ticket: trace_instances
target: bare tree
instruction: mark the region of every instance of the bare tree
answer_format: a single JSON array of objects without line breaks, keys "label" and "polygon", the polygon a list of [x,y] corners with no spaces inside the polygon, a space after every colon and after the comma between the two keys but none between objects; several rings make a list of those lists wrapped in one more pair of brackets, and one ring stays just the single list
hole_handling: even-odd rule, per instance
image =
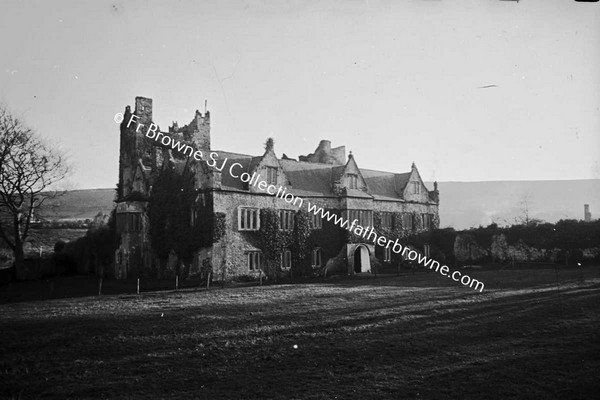
[{"label": "bare tree", "polygon": [[57,192],[50,192],[53,185],[64,178],[69,170],[66,161],[61,153],[39,137],[36,133],[17,119],[4,107],[0,106],[0,237],[10,248],[14,252],[16,270],[20,271],[24,265],[24,245],[30,233],[31,222],[35,212],[47,198],[55,196]]},{"label": "bare tree", "polygon": [[544,221],[535,218],[531,218],[529,204],[529,200],[530,196],[527,192],[523,197],[522,201],[520,203],[521,207],[520,211],[521,215],[515,218],[515,222],[517,225],[534,226]]}]

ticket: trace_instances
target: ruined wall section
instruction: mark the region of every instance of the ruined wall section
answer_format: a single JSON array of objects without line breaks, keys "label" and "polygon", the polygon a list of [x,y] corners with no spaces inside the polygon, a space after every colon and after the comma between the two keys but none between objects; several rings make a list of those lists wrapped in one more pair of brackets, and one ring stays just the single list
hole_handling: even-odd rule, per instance
[{"label": "ruined wall section", "polygon": [[[131,107],[127,105],[124,115],[124,119],[120,127],[119,181],[119,191],[118,198],[122,199],[126,198],[136,192],[134,183],[139,167],[140,159],[145,169],[149,169],[147,179],[157,169],[156,158],[157,148],[145,136],[145,131],[152,123],[152,99],[141,97],[136,97],[135,102],[135,108],[132,114]],[[129,124],[133,113],[137,116],[134,123]],[[149,187],[149,181],[145,184]]]},{"label": "ruined wall section", "polygon": [[169,128],[169,133],[172,134],[176,133],[180,134],[183,140],[188,143],[193,143],[193,147],[197,150],[209,151],[211,147],[210,132],[210,114],[207,110],[204,115],[200,112],[197,109],[194,118],[188,125],[180,128],[176,122],[174,122],[172,127]]},{"label": "ruined wall section", "polygon": [[346,161],[345,146],[341,146],[336,148],[331,148],[331,142],[328,140],[321,140],[315,152],[305,156],[299,156],[299,161],[314,163],[319,163],[339,165],[345,165]]}]

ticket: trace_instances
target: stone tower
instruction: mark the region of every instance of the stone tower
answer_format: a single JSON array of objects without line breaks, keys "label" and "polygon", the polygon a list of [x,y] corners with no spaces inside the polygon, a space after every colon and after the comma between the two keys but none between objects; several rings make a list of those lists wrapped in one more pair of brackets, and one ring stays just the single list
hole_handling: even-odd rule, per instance
[{"label": "stone tower", "polygon": [[184,141],[193,143],[193,145],[196,149],[203,150],[210,150],[210,112],[205,110],[204,116],[200,111],[196,110],[194,118],[188,125],[180,128],[176,121],[169,129],[169,134],[174,136],[181,135]]},{"label": "stone tower", "polygon": [[591,220],[591,213],[589,209],[589,204],[584,204],[584,221],[586,222],[590,222]]},{"label": "stone tower", "polygon": [[[156,170],[156,147],[144,136],[145,130],[152,122],[152,99],[141,97],[136,97],[135,102],[135,108],[133,112],[137,117],[134,121],[130,123],[132,113],[129,105],[125,108],[124,119],[120,127],[120,145],[119,168],[119,187],[118,200],[128,197],[134,192],[146,193],[148,188],[147,183],[142,181],[144,177],[140,176],[140,170]],[[138,129],[139,125],[144,125]]]},{"label": "stone tower", "polygon": [[[147,271],[151,269],[153,256],[149,238],[148,202],[153,181],[165,162],[185,162],[185,158],[170,148],[145,136],[153,121],[153,107],[152,98],[136,97],[134,110],[127,106],[124,113],[124,119],[120,126],[119,178],[116,212],[117,231],[120,235],[121,241],[115,255],[115,277],[120,278],[134,276],[143,270]],[[210,150],[210,115],[208,111],[203,114],[197,110],[193,119],[188,125],[180,128],[175,121],[166,134],[173,140],[186,143],[198,150]],[[132,121],[132,115],[137,116]]]}]

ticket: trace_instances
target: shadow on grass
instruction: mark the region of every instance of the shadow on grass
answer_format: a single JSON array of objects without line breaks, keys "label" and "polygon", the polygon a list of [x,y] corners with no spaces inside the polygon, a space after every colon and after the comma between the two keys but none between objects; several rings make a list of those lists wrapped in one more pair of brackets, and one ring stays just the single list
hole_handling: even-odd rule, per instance
[{"label": "shadow on grass", "polygon": [[530,274],[530,289],[503,289],[480,294],[465,288],[436,287],[430,290],[408,289],[403,281],[388,285],[375,285],[367,280],[293,286],[287,285],[202,292],[154,293],[147,295],[93,298],[3,305],[0,320],[0,388],[6,397],[21,393],[24,398],[38,397],[217,398],[368,398],[529,398],[592,397],[599,384],[594,380],[600,358],[598,335],[600,285],[593,279],[583,282],[573,281],[557,292],[543,277],[541,284]]}]

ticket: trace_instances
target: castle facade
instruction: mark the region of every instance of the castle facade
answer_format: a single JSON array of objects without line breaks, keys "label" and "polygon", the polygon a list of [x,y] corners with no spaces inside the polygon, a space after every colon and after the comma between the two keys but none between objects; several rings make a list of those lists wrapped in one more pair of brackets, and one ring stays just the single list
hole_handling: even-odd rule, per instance
[{"label": "castle facade", "polygon": [[[175,273],[186,276],[211,274],[216,279],[228,279],[239,276],[339,273],[351,274],[369,272],[377,265],[396,265],[402,259],[390,249],[351,233],[325,218],[308,212],[291,199],[299,199],[318,206],[331,215],[351,221],[393,239],[439,227],[439,195],[436,183],[433,192],[427,189],[414,163],[409,171],[402,173],[386,172],[360,168],[352,152],[347,156],[344,146],[332,148],[330,141],[322,140],[314,152],[295,160],[284,155],[277,157],[272,139],[267,140],[264,153],[256,156],[213,150],[210,143],[210,113],[197,111],[192,121],[181,128],[175,121],[163,135],[171,138],[166,141],[151,140],[142,127],[152,126],[152,99],[136,97],[134,110],[127,106],[120,129],[119,179],[116,203],[116,222],[119,244],[115,254],[115,277],[124,278],[142,274],[161,275]],[[179,202],[177,207],[170,208],[163,192],[175,178],[188,176],[186,189],[170,189]],[[200,151],[194,157],[175,151],[174,140]],[[163,200],[166,215],[159,215],[156,205]],[[191,232],[178,239],[173,237],[180,232]],[[277,194],[264,188],[280,188]],[[210,168],[209,153],[216,168]],[[264,187],[257,187],[258,176]],[[129,123],[133,114],[137,124]]]}]

